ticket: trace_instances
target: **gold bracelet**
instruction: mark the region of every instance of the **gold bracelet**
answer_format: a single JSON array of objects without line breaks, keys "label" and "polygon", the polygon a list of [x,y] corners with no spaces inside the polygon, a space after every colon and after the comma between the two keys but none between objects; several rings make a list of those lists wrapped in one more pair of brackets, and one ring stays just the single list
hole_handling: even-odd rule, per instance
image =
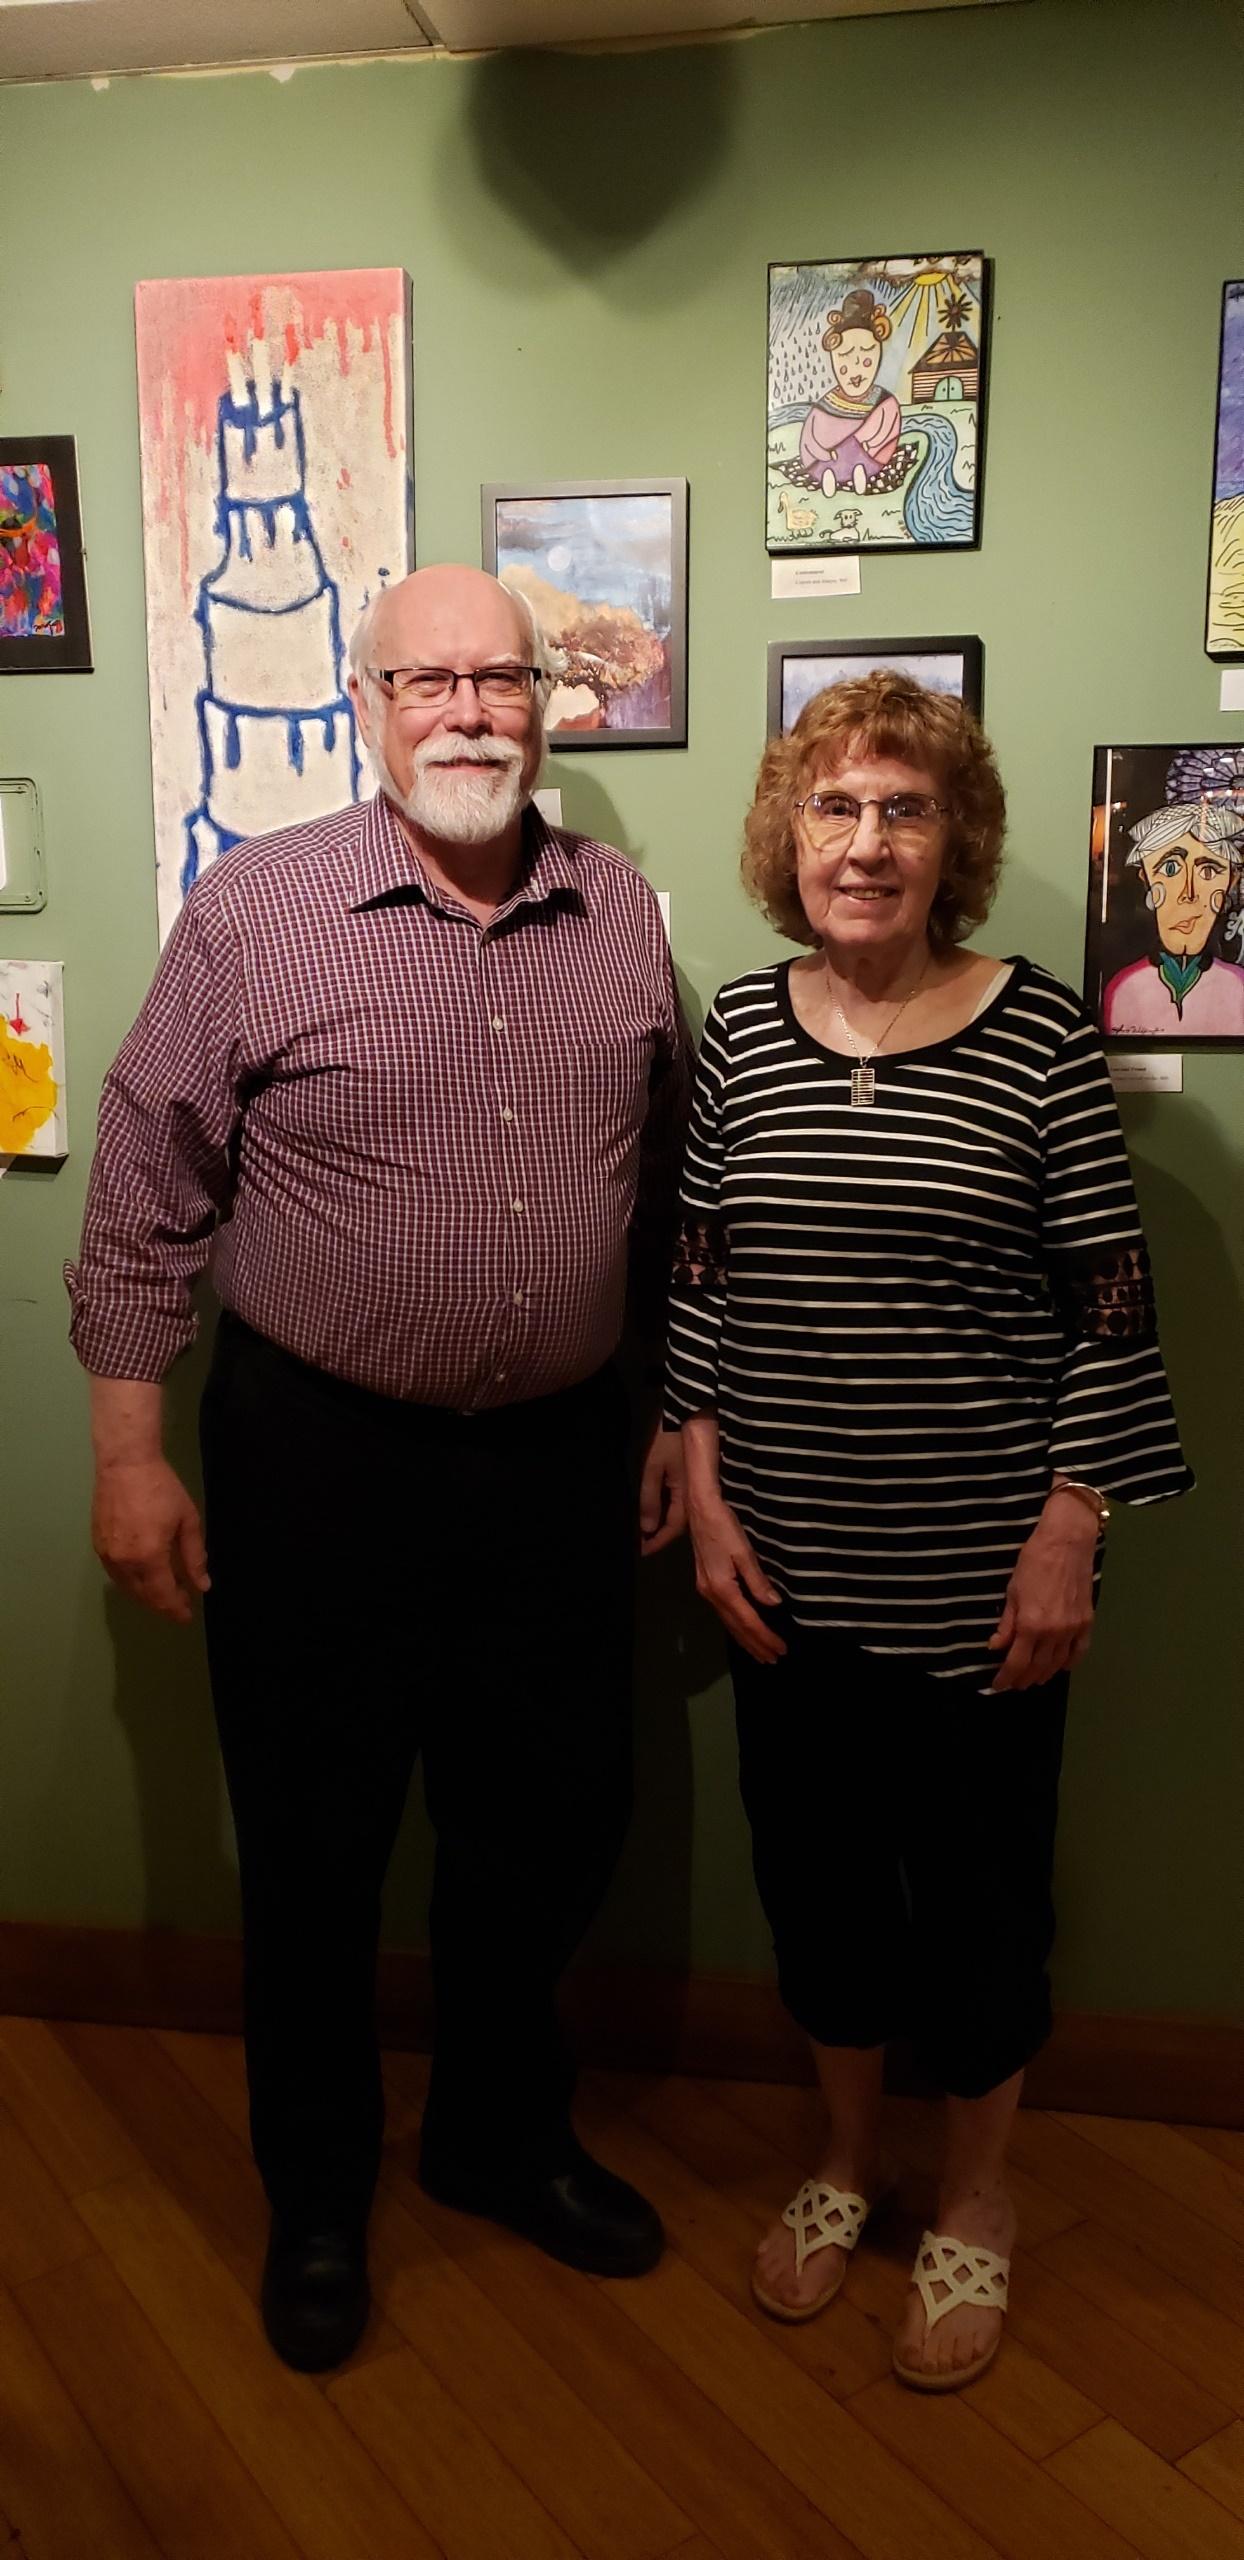
[{"label": "gold bracelet", "polygon": [[1111,1516],[1110,1508],[1100,1490],[1084,1481],[1060,1477],[1056,1477],[1050,1490],[1057,1492],[1066,1490],[1082,1496],[1091,1501],[1096,1510],[1099,1532],[1103,1532]]}]

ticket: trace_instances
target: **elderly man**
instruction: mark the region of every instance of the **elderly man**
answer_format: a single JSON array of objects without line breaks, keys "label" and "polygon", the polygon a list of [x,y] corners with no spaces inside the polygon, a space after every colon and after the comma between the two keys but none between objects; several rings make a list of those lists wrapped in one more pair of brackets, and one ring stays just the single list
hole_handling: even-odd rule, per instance
[{"label": "elderly man", "polygon": [[[541,756],[542,653],[526,606],[477,570],[422,570],[376,600],[354,641],[352,698],[382,786],[373,801],[244,845],[216,863],[188,898],[144,1008],[107,1079],[73,1300],[73,1343],[92,1380],[96,1549],[112,1578],[153,1610],[184,1621],[202,1591],[213,1691],[240,1854],[253,2144],[274,2215],[262,2297],[268,2337],[289,2364],[322,2369],[348,2355],[368,2315],[365,2229],[380,2153],[383,2102],[372,2006],[381,1888],[418,1751],[437,1842],[430,1925],[437,2030],[419,2173],[436,2198],[505,2221],[572,2266],[615,2275],[645,2271],[662,2247],[656,2213],[575,2140],[554,1987],[604,1892],[628,1820],[633,1517],[624,1393],[613,1364],[627,1295],[655,1354],[687,1091],[687,1041],[655,895],[618,851],[545,826],[529,799]],[[188,1291],[208,1259],[223,1310],[202,1415],[207,1550],[191,1498],[161,1455],[161,1378],[194,1333]],[[643,1464],[639,1543],[653,1552],[683,1525],[676,1457],[655,1429]]]}]

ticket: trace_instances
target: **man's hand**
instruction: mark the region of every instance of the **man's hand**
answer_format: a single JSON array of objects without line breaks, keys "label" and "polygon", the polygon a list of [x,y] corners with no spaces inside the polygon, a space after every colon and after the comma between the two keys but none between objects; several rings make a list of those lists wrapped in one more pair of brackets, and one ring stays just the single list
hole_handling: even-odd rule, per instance
[{"label": "man's hand", "polygon": [[991,1689],[996,1692],[1035,1687],[1076,1666],[1088,1651],[1093,1625],[1093,1569],[1098,1529],[1078,1496],[1054,1492],[1038,1524],[1018,1555],[999,1625],[990,1641],[990,1649],[1005,1655]]},{"label": "man's hand", "polygon": [[92,1538],[95,1551],[113,1583],[142,1605],[183,1625],[191,1621],[194,1595],[210,1588],[200,1516],[188,1492],[163,1456],[122,1461],[98,1468],[92,1514]]},{"label": "man's hand", "polygon": [[708,1600],[730,1635],[758,1663],[773,1663],[786,1653],[786,1643],[760,1616],[752,1601],[775,1608],[782,1598],[765,1573],[734,1510],[719,1498],[694,1504],[691,1514],[691,1532],[696,1562],[696,1589]]},{"label": "man's hand", "polygon": [[686,1527],[683,1456],[680,1433],[664,1431],[658,1421],[647,1447],[641,1477],[639,1515],[641,1555],[651,1556],[677,1539]]}]

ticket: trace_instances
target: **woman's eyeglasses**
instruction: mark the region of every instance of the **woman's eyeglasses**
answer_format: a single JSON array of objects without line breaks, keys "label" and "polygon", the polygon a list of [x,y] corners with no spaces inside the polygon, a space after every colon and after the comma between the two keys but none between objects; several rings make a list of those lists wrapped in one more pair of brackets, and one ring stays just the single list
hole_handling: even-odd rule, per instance
[{"label": "woman's eyeglasses", "polygon": [[866,807],[877,809],[881,826],[892,847],[899,850],[919,850],[930,837],[941,818],[950,814],[949,806],[928,794],[894,793],[883,799],[859,799],[842,792],[818,790],[793,805],[803,816],[806,834],[816,847],[826,848],[849,841],[855,835]]}]

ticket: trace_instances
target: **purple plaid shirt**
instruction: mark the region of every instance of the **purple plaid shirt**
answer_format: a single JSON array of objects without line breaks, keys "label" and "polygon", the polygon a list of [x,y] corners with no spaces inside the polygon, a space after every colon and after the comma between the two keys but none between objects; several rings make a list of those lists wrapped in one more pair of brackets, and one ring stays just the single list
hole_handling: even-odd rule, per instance
[{"label": "purple plaid shirt", "polygon": [[521,881],[485,927],[429,880],[390,804],[382,797],[246,845],[217,863],[187,899],[141,1013],[105,1082],[79,1262],[67,1267],[74,1349],[92,1374],[158,1381],[195,1333],[191,1286],[208,1263],[219,1299],[252,1327],[314,1366],[391,1396],[470,1411],[551,1393],[588,1377],[617,1348],[630,1270],[640,1318],[650,1323],[664,1298],[689,1085],[690,1052],[659,907],[644,878],[620,852],[525,816]]}]

